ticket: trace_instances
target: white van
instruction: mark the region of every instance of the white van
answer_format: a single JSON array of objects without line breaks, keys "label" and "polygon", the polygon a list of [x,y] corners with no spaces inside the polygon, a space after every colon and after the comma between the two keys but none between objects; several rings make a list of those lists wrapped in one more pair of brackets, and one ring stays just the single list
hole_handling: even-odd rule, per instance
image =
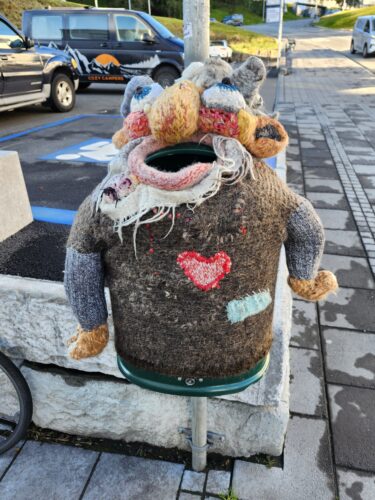
[{"label": "white van", "polygon": [[365,58],[371,54],[375,52],[375,16],[362,16],[358,17],[354,27],[352,37],[351,46],[350,50],[352,54],[358,51],[362,53]]}]

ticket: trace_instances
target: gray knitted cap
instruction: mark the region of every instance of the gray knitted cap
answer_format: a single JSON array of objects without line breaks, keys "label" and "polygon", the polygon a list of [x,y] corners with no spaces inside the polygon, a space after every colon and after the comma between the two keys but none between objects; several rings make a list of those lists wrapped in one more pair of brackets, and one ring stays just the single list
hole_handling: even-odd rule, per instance
[{"label": "gray knitted cap", "polygon": [[143,75],[141,76],[136,76],[131,79],[127,84],[125,89],[124,96],[120,109],[120,111],[123,117],[126,118],[130,111],[130,103],[133,96],[136,88],[140,86],[142,87],[148,85],[150,85],[154,83],[151,77],[147,75]]}]

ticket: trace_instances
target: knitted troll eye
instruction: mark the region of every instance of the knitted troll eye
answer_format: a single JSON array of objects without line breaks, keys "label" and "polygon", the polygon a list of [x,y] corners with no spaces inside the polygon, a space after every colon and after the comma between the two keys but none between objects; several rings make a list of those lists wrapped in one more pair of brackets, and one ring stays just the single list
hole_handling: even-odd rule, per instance
[{"label": "knitted troll eye", "polygon": [[152,85],[138,86],[135,90],[130,105],[130,111],[133,112],[143,111],[147,112],[152,104],[161,93],[164,89],[157,83],[150,84]]},{"label": "knitted troll eye", "polygon": [[237,87],[233,84],[229,78],[224,78],[221,82],[214,85],[203,92],[201,98],[203,106],[212,109],[221,109],[227,112],[231,112],[238,113],[241,109],[245,109],[246,103],[244,98]]}]

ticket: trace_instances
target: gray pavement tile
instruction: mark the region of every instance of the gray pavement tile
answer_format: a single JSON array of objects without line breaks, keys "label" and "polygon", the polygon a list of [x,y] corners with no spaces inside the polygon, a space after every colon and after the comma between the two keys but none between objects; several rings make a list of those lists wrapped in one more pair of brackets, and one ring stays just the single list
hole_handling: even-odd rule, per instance
[{"label": "gray pavement tile", "polygon": [[325,160],[329,160],[332,158],[331,155],[330,151],[327,146],[324,148],[317,148],[313,149],[309,148],[301,148],[302,162],[306,157],[306,159],[313,158]]},{"label": "gray pavement tile", "polygon": [[319,304],[320,318],[321,325],[339,328],[345,328],[363,331],[375,332],[375,294],[373,290],[358,289],[350,288],[339,288],[336,295],[332,294],[325,300]]},{"label": "gray pavement tile", "polygon": [[0,499],[5,500],[28,500],[32,498],[60,500],[78,500],[98,456],[97,452],[67,446],[28,441],[22,449],[17,458],[0,483]]},{"label": "gray pavement tile", "polygon": [[355,172],[359,175],[374,175],[375,171],[375,169],[374,165],[367,165],[357,164],[352,166]]},{"label": "gray pavement tile", "polygon": [[375,156],[366,154],[367,155],[353,154],[349,154],[348,156],[350,161],[353,165],[358,164],[365,165],[374,166],[375,162]]},{"label": "gray pavement tile", "polygon": [[330,229],[342,229],[355,230],[355,224],[352,216],[349,211],[340,210],[332,209],[317,209],[316,211],[320,217],[325,228]]},{"label": "gray pavement tile", "polygon": [[[180,500],[196,500],[201,499],[201,495],[192,494],[192,493],[181,492],[178,498]],[[154,499],[156,500],[156,498]]]},{"label": "gray pavement tile", "polygon": [[334,164],[333,160],[329,159],[316,158],[312,157],[305,157],[302,162],[304,167],[327,167],[334,166]]},{"label": "gray pavement tile", "polygon": [[375,499],[375,474],[371,474],[362,472],[337,468],[338,483],[340,500],[371,500]]},{"label": "gray pavement tile", "polygon": [[300,347],[318,349],[320,344],[319,339],[319,333],[317,317],[317,309],[315,303],[301,300],[293,300],[292,324],[290,345]]},{"label": "gray pavement tile", "polygon": [[290,347],[290,411],[308,415],[323,416],[325,413],[325,407],[323,393],[323,372],[322,363],[318,351]]},{"label": "gray pavement tile", "polygon": [[333,474],[328,437],[328,429],[325,421],[318,419],[299,418],[295,416],[289,421],[284,452],[284,469],[274,467],[268,468],[263,465],[237,460],[235,461],[232,484],[233,491],[242,500],[290,500],[294,499],[315,500],[319,499],[330,500],[335,500]]},{"label": "gray pavement tile", "polygon": [[84,496],[85,500],[91,499],[92,500],[104,499],[117,500],[129,500],[140,499],[144,500],[167,499],[174,499],[177,494],[184,469],[183,465],[156,460],[152,460],[135,457],[103,453],[91,478]]},{"label": "gray pavement tile", "polygon": [[325,229],[326,244],[325,245],[325,252],[332,254],[343,255],[364,256],[365,254],[359,235],[357,231],[336,230],[330,229]]},{"label": "gray pavement tile", "polygon": [[312,179],[318,179],[323,180],[321,179],[334,180],[339,180],[339,177],[337,172],[336,169],[329,168],[313,167],[308,167],[304,169],[304,174],[305,178]]},{"label": "gray pavement tile", "polygon": [[308,192],[307,190],[306,195],[316,209],[317,208],[339,209],[350,210],[344,194],[342,193],[313,192]]},{"label": "gray pavement tile", "polygon": [[375,175],[358,175],[359,180],[363,188],[375,188]]},{"label": "gray pavement tile", "polygon": [[231,476],[230,472],[222,471],[216,471],[212,470],[208,472],[208,477],[206,487],[206,492],[209,493],[218,495],[227,493],[229,489]]},{"label": "gray pavement tile", "polygon": [[13,459],[14,459],[18,452],[20,447],[22,446],[22,442],[20,445],[19,443],[19,447],[9,450],[3,454],[0,455],[0,478],[11,463]]},{"label": "gray pavement tile", "polygon": [[375,391],[371,389],[345,386],[332,385],[328,384],[328,392],[331,411],[333,439],[336,464],[341,466],[375,472],[375,435],[374,431],[375,425]]},{"label": "gray pavement tile", "polygon": [[323,328],[323,343],[325,355],[326,373],[327,381],[332,383],[352,385],[375,388],[375,334],[361,333],[362,332],[339,329]]},{"label": "gray pavement tile", "polygon": [[324,254],[321,263],[322,268],[330,270],[336,275],[339,285],[345,287],[353,287],[374,289],[375,285],[372,273],[368,264],[367,259],[358,257]]},{"label": "gray pavement tile", "polygon": [[365,192],[368,199],[370,203],[375,203],[375,189],[367,188],[369,189],[365,189]]},{"label": "gray pavement tile", "polygon": [[189,470],[185,470],[181,486],[181,489],[186,490],[193,492],[202,492],[203,490],[206,474]]},{"label": "gray pavement tile", "polygon": [[330,193],[343,193],[343,189],[340,180],[332,180],[313,178],[305,178],[305,185],[307,191],[312,191]]}]

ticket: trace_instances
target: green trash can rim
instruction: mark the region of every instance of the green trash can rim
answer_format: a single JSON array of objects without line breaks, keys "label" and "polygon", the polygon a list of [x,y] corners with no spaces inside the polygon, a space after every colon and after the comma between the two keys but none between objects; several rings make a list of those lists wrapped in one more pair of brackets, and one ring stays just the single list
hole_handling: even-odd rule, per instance
[{"label": "green trash can rim", "polygon": [[194,397],[210,397],[236,393],[242,391],[251,385],[255,383],[264,376],[269,364],[270,355],[268,354],[252,368],[248,371],[240,375],[220,378],[187,378],[166,376],[151,371],[138,368],[127,361],[125,362],[119,355],[117,358],[119,369],[126,379],[143,388],[166,394]]}]

